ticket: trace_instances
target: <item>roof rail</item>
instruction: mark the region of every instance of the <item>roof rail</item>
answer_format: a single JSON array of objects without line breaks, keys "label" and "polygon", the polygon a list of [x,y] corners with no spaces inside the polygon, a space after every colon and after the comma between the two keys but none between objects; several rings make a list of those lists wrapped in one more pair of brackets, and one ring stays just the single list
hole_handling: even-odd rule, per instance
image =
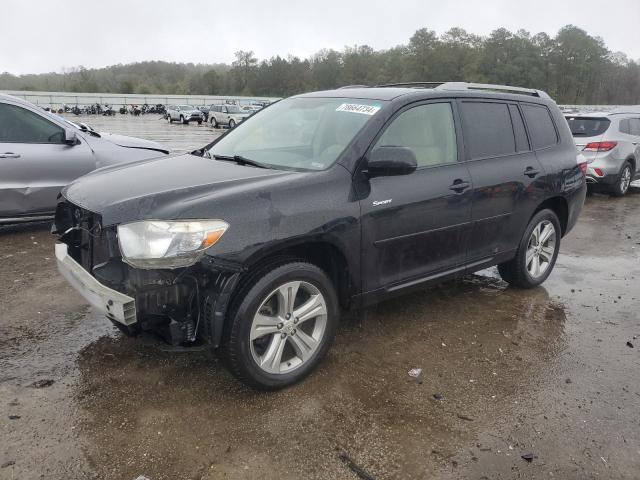
[{"label": "roof rail", "polygon": [[546,92],[539,90],[520,87],[491,84],[486,84],[462,82],[406,82],[402,83],[397,83],[377,85],[375,87],[394,87],[417,88],[428,88],[440,90],[478,90],[530,95],[542,98],[550,98]]},{"label": "roof rail", "polygon": [[421,88],[435,88],[447,82],[404,82],[402,83],[398,83],[384,84],[376,85],[375,88],[390,87]]},{"label": "roof rail", "polygon": [[347,85],[339,87],[337,88],[340,89],[345,89],[362,88],[369,88],[369,86],[367,85],[359,85],[355,84],[357,85]]},{"label": "roof rail", "polygon": [[472,83],[462,82],[446,82],[434,88],[441,90],[476,90],[500,92],[529,95],[544,98],[551,98],[546,92],[540,90],[520,87],[491,84]]}]

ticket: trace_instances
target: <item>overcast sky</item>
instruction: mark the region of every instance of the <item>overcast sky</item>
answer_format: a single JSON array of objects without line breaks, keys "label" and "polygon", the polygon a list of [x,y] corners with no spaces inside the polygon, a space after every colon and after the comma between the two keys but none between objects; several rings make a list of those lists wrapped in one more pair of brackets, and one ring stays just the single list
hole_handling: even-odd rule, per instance
[{"label": "overcast sky", "polygon": [[0,4],[0,70],[17,74],[56,71],[75,66],[96,67],[147,60],[158,60],[201,63],[231,62],[236,50],[253,50],[258,58],[291,54],[305,57],[323,48],[341,49],[346,45],[367,44],[377,49],[387,48],[406,42],[418,28],[426,27],[440,33],[458,25],[473,33],[485,35],[497,27],[505,27],[513,31],[523,28],[533,33],[542,31],[554,35],[561,26],[571,23],[585,29],[589,34],[602,36],[610,50],[626,52],[633,59],[640,59],[640,0],[475,0],[316,0],[254,0],[224,1],[202,0],[3,0]]}]

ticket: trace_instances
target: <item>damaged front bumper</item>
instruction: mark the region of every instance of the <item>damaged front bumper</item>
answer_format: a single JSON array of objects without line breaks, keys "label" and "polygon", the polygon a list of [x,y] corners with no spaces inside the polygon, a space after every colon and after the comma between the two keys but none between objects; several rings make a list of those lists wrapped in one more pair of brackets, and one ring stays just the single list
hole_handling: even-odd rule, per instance
[{"label": "damaged front bumper", "polygon": [[55,253],[59,272],[92,306],[112,320],[120,323],[127,327],[137,322],[135,299],[122,293],[105,286],[89,273],[68,254],[68,245],[58,242],[55,246]]},{"label": "damaged front bumper", "polygon": [[103,227],[99,215],[66,202],[61,202],[58,207],[53,232],[57,234],[60,243],[56,244],[56,257],[61,274],[91,305],[104,314],[119,328],[126,333],[154,332],[171,345],[207,344],[217,348],[220,344],[227,307],[242,270],[239,266],[205,255],[193,266],[174,269],[138,269],[124,262],[118,246],[116,226]]}]

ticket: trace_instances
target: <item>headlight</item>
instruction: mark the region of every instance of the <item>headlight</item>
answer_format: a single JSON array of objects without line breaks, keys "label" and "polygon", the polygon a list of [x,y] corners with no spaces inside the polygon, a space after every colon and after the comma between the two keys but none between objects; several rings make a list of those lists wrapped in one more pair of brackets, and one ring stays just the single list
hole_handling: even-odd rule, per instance
[{"label": "headlight", "polygon": [[135,267],[148,269],[155,268],[177,268],[189,266],[196,262],[201,256],[204,250],[215,244],[222,237],[229,225],[221,220],[162,221],[151,220],[119,225],[117,229],[120,248],[124,261]]}]

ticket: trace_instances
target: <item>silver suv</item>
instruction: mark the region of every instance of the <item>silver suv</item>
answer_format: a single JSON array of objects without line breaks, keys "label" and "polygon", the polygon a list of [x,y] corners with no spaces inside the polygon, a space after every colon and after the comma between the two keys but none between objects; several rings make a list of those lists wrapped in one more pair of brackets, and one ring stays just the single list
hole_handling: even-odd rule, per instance
[{"label": "silver suv", "polygon": [[632,181],[640,177],[638,161],[640,157],[640,113],[630,113],[619,110],[611,112],[586,113],[567,115],[566,117],[578,149],[586,158],[588,162],[587,181],[591,188],[609,193],[615,196],[622,196],[626,194]]},{"label": "silver suv", "polygon": [[209,121],[212,127],[216,128],[221,125],[225,125],[232,129],[253,113],[247,112],[241,109],[238,105],[229,105],[211,105],[209,111]]},{"label": "silver suv", "polygon": [[179,106],[172,105],[167,108],[167,120],[170,124],[174,121],[179,121],[182,123],[187,124],[192,121],[196,121],[199,125],[203,123],[204,117],[203,113],[196,107],[188,105],[177,105]]}]

